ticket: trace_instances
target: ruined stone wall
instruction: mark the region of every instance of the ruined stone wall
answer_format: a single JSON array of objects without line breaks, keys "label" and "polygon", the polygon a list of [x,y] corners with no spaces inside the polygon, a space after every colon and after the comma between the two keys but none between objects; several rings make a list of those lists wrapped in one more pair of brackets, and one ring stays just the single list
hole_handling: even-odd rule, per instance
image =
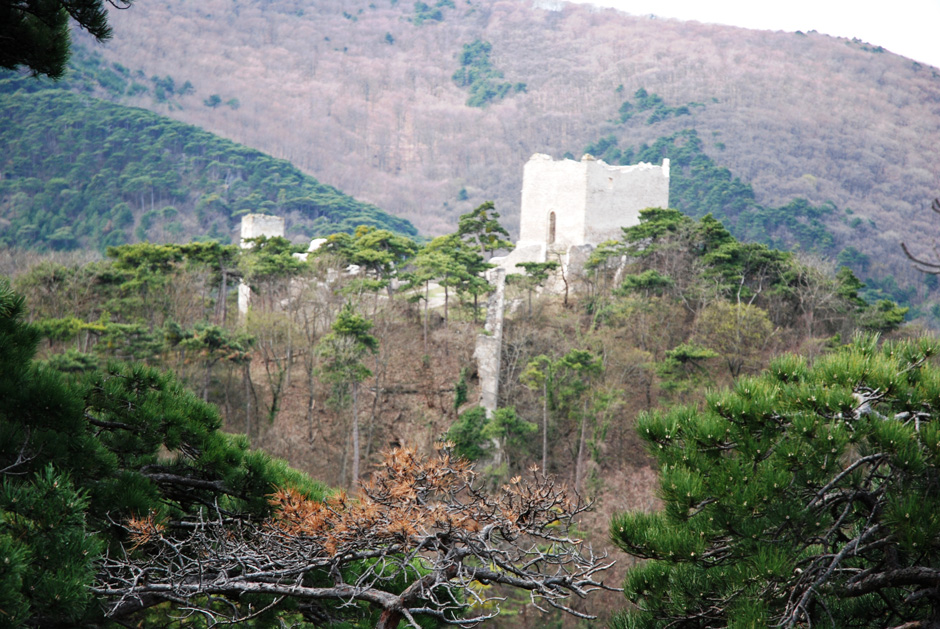
[{"label": "ruined stone wall", "polygon": [[243,249],[248,246],[244,241],[248,239],[255,238],[262,236],[273,237],[284,237],[285,231],[285,221],[283,217],[261,214],[247,214],[242,217],[241,224],[241,245]]},{"label": "ruined stone wall", "polygon": [[554,245],[563,248],[582,243],[585,230],[584,220],[585,202],[585,163],[571,160],[554,161],[549,155],[535,154],[526,164],[524,168],[520,224],[520,243],[550,243],[550,215],[555,212],[555,234]]},{"label": "ruined stone wall", "polygon": [[[596,245],[603,241],[621,237],[621,227],[636,225],[639,211],[648,207],[668,207],[669,181],[669,161],[665,159],[662,166],[643,163],[632,166],[612,166],[587,155],[578,162],[571,160],[554,161],[549,155],[534,154],[524,167],[520,225],[520,247],[536,242],[560,250],[584,244]],[[554,229],[551,223],[554,212]]]},{"label": "ruined stone wall", "polygon": [[[241,237],[240,244],[241,248],[249,248],[253,245],[244,241],[262,236],[271,237],[283,237],[285,233],[285,221],[283,217],[260,214],[247,214],[242,217],[241,224]],[[240,315],[245,315],[250,307],[251,293],[250,286],[243,281],[238,286],[238,307]]]},{"label": "ruined stone wall", "polygon": [[606,240],[622,238],[622,228],[638,224],[640,210],[651,207],[669,207],[669,161],[665,159],[662,166],[643,163],[631,166],[610,166],[601,161],[587,161],[586,176],[585,230],[583,243],[596,245]]}]

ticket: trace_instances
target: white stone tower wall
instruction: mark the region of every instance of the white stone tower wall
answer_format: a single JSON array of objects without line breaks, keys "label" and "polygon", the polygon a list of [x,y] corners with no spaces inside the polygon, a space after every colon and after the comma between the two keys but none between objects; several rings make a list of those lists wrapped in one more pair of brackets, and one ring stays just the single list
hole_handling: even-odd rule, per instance
[{"label": "white stone tower wall", "polygon": [[601,161],[585,161],[586,168],[586,198],[584,215],[585,227],[582,243],[598,244],[604,241],[622,237],[622,227],[636,225],[639,221],[639,211],[649,207],[668,207],[669,191],[669,162],[665,159],[662,166],[646,164],[625,167],[608,165]]},{"label": "white stone tower wall", "polygon": [[520,245],[531,242],[550,243],[550,216],[553,211],[556,217],[554,246],[564,248],[584,242],[585,226],[585,163],[571,160],[553,161],[549,155],[536,154],[526,163],[524,170],[520,224]]},{"label": "white stone tower wall", "polygon": [[261,214],[248,214],[242,217],[241,226],[241,247],[244,248],[248,246],[244,241],[248,239],[255,238],[262,236],[271,237],[283,237],[285,233],[285,222],[283,217]]}]

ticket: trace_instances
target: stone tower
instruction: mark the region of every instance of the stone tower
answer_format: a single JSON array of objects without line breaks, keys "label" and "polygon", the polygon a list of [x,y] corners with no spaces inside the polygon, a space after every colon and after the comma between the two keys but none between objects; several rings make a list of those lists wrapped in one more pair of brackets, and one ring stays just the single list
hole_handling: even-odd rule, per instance
[{"label": "stone tower", "polygon": [[[593,248],[604,241],[622,238],[622,228],[638,224],[640,210],[652,207],[667,208],[669,203],[669,159],[664,159],[661,167],[646,163],[630,166],[611,166],[586,154],[579,162],[572,160],[555,161],[548,155],[534,154],[524,167],[520,224],[520,239],[508,256],[491,258],[490,262],[498,266],[490,274],[490,279],[496,286],[487,314],[486,333],[478,335],[475,353],[481,385],[480,403],[489,417],[496,410],[498,402],[505,274],[523,272],[518,263],[559,260],[564,274],[582,268]],[[550,281],[546,290],[553,290]]]},{"label": "stone tower", "polygon": [[520,262],[546,262],[549,251],[569,258],[572,248],[594,247],[606,240],[619,239],[622,235],[621,228],[637,224],[640,210],[651,207],[669,207],[669,159],[664,159],[661,166],[644,163],[628,166],[611,166],[588,155],[577,161],[566,159],[557,162],[545,154],[534,154],[524,166],[520,222],[520,238],[512,252],[504,258],[494,258],[493,262],[505,268],[508,273],[516,272],[515,265]]},{"label": "stone tower", "polygon": [[[247,214],[242,217],[240,248],[250,248],[253,244],[245,241],[262,236],[271,237],[283,237],[285,233],[285,221],[283,217],[261,214]],[[251,291],[248,284],[243,281],[238,286],[238,307],[240,315],[244,316],[248,311],[250,304]]]}]

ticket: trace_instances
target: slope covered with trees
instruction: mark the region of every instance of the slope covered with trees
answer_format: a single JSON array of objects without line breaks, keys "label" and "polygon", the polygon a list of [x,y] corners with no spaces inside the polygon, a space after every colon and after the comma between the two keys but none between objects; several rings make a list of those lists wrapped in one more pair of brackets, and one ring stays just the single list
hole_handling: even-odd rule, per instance
[{"label": "slope covered with trees", "polygon": [[[189,81],[195,92],[161,103],[152,88],[129,99],[290,160],[308,173],[411,221],[433,235],[451,231],[458,215],[492,198],[514,226],[523,164],[533,152],[576,155],[598,139],[614,134],[621,148],[648,145],[694,127],[704,154],[753,189],[754,201],[767,208],[786,208],[800,197],[814,208],[833,207],[818,220],[833,234],[835,254],[852,246],[864,256],[854,270],[888,289],[893,282],[921,298],[927,289],[897,249],[899,241],[927,249],[933,231],[922,212],[940,188],[940,167],[932,157],[940,138],[935,124],[940,98],[940,72],[865,43],[809,33],[776,33],[633,16],[587,6],[502,0],[428,4],[423,12],[406,2],[263,2],[209,0],[194,6],[152,1],[112,15],[115,39],[99,51],[109,60],[142,69],[145,77],[174,77],[177,86]],[[452,79],[463,67],[463,51],[477,41],[489,44],[488,64],[504,76],[493,84],[525,84],[526,90],[482,107],[467,106],[468,92]],[[641,111],[632,97],[640,88],[662,100]],[[217,108],[203,104],[212,95],[220,96]],[[624,119],[623,103],[629,101],[635,110]],[[241,104],[236,110],[224,104],[234,98]]]},{"label": "slope covered with trees", "polygon": [[[273,213],[286,217],[288,234],[300,240],[366,225],[412,235],[417,233],[408,221],[390,216],[374,206],[356,200],[300,172],[291,164],[149,111],[114,104],[8,72],[0,77],[0,114],[5,122],[0,131],[0,169],[5,174],[0,182],[0,245],[57,250],[88,248],[99,249],[134,241],[181,242],[199,236],[230,243],[241,215],[254,212]],[[99,64],[85,64],[66,86],[100,90],[123,78],[120,72]],[[171,77],[159,81],[165,88]]]},{"label": "slope covered with trees", "polygon": [[[529,266],[524,276],[511,276],[506,295],[518,305],[504,321],[499,410],[489,419],[478,405],[479,384],[472,353],[478,332],[488,249],[504,237],[493,207],[488,202],[461,217],[459,230],[421,245],[385,230],[367,228],[331,235],[317,253],[301,261],[286,239],[259,239],[250,250],[204,242],[181,245],[134,244],[111,248],[105,261],[66,266],[46,260],[20,272],[13,283],[27,298],[34,332],[42,337],[39,355],[49,367],[84,379],[115,359],[134,359],[175,372],[202,400],[217,403],[228,430],[246,433],[248,442],[335,486],[354,487],[387,446],[414,444],[425,451],[444,434],[458,453],[476,460],[481,482],[498,487],[535,464],[599,502],[598,513],[584,515],[583,525],[599,546],[612,510],[654,506],[649,464],[633,428],[637,413],[663,403],[703,401],[703,391],[759,371],[778,350],[795,349],[811,357],[826,353],[858,330],[894,335],[906,312],[888,300],[870,304],[860,298],[861,284],[852,273],[759,244],[739,242],[711,215],[695,220],[675,210],[648,210],[623,238],[600,247],[583,273],[562,272],[552,265]],[[241,318],[234,307],[234,281],[240,276],[252,287],[252,309]],[[603,614],[620,601],[608,597],[576,611]],[[537,293],[546,283],[569,286],[567,297]],[[513,610],[531,609],[517,597],[506,605]],[[119,583],[112,584],[116,596],[134,593]],[[363,269],[359,276],[344,272],[352,262]],[[325,566],[336,559],[327,552],[316,559]]]},{"label": "slope covered with trees", "polygon": [[[310,500],[323,500],[326,488],[263,453],[249,450],[245,438],[222,433],[218,410],[193,396],[173,375],[140,365],[111,364],[71,375],[33,359],[41,333],[25,323],[24,299],[12,292],[5,278],[0,279],[0,470],[0,546],[4,558],[0,572],[4,626],[84,626],[102,621],[101,609],[91,590],[101,559],[128,539],[122,525],[126,522],[156,522],[164,531],[187,531],[206,507],[234,519],[260,517],[272,511],[267,497],[277,486],[291,487]],[[145,596],[127,604],[145,609],[161,599]],[[165,608],[151,614],[156,621],[167,612]]]}]

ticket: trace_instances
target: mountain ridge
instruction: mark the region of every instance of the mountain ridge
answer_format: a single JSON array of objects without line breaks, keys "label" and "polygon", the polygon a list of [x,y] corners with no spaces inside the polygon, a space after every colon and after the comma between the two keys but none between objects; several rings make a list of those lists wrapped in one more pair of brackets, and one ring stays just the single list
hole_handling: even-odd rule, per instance
[{"label": "mountain ridge", "polygon": [[[389,0],[345,2],[210,0],[193,6],[157,0],[112,14],[116,39],[97,50],[109,60],[143,68],[145,76],[170,76],[195,88],[171,105],[143,92],[127,98],[129,103],[145,106],[291,161],[305,172],[404,218],[431,235],[452,231],[458,215],[491,198],[513,231],[517,220],[522,166],[533,152],[575,156],[611,133],[622,146],[641,146],[690,128],[696,130],[709,157],[752,187],[759,204],[782,207],[801,197],[812,205],[832,204],[836,209],[826,221],[840,248],[854,247],[869,257],[868,277],[900,282],[924,297],[923,277],[911,269],[898,244],[904,240],[916,251],[929,251],[936,230],[927,206],[940,188],[940,165],[931,158],[940,139],[940,72],[867,43],[810,33],[768,32],[666,19],[644,19],[613,10],[561,3],[545,11],[520,0],[437,2],[440,20],[420,16],[413,5]],[[525,83],[525,91],[482,107],[467,107],[468,91],[453,81],[463,47],[475,41],[491,43],[489,61],[508,84]],[[621,104],[640,88],[660,96],[669,107],[703,103],[691,114],[647,124],[641,118],[616,123]],[[203,105],[213,94],[239,107]],[[869,226],[862,234],[851,225]]]},{"label": "mountain ridge", "polygon": [[[300,172],[295,166],[195,127],[146,110],[103,101],[81,92],[100,87],[78,68],[67,85],[51,85],[12,73],[0,73],[0,115],[9,123],[0,130],[0,245],[56,250],[86,248],[99,250],[137,240],[173,241],[207,237],[225,242],[233,241],[240,215],[252,212],[277,213],[286,217],[288,234],[302,239],[355,229],[360,223],[413,236],[417,233],[411,224],[355,199]],[[100,86],[113,86],[114,77],[99,70]]]}]

